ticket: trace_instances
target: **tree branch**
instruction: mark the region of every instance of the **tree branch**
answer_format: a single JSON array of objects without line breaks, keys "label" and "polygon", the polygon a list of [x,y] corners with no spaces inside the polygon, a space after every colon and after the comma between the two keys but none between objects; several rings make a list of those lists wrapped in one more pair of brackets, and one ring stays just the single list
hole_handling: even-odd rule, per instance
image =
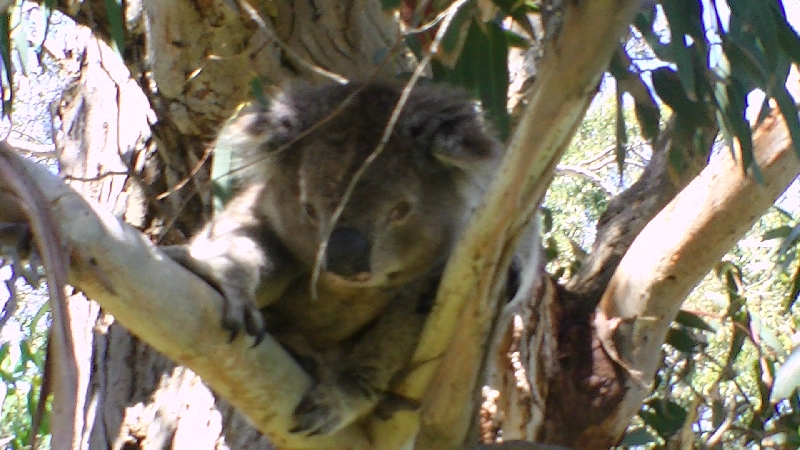
[{"label": "tree branch", "polygon": [[[627,369],[629,379],[625,398],[614,410],[603,429],[613,441],[622,435],[632,415],[640,408],[642,400],[650,393],[650,381],[661,360],[660,348],[671,323],[687,295],[800,173],[800,162],[793,152],[792,143],[783,118],[776,111],[754,132],[753,145],[757,162],[764,176],[765,183],[761,186],[750,176],[743,173],[741,160],[734,160],[729,151],[722,152],[644,228],[625,254],[610,281],[598,307],[595,325],[606,349],[618,353],[610,357]],[[795,76],[793,88],[800,87]]]},{"label": "tree branch", "polygon": [[[395,392],[407,398],[424,401],[422,420],[423,424],[416,448],[460,448],[476,415],[476,391],[492,324],[496,318],[501,283],[518,241],[551,180],[555,167],[595,93],[603,72],[639,5],[639,1],[600,0],[588,2],[567,2],[562,28],[546,52],[530,101],[513,138],[499,178],[494,184],[450,260],[444,276],[435,307],[428,321],[411,365],[412,370]],[[380,428],[417,428],[419,419],[410,416],[395,417]]]},{"label": "tree branch", "polygon": [[[567,293],[587,311],[592,311],[599,301],[615,269],[635,238],[652,218],[684,187],[698,174],[706,161],[711,148],[698,148],[693,128],[677,126],[680,121],[676,113],[653,144],[653,154],[640,178],[626,190],[613,198],[598,222],[596,238],[591,251],[579,270],[565,286]],[[671,170],[669,157],[674,151],[683,156],[684,170]],[[711,146],[717,131],[716,127],[700,128],[704,142]]]},{"label": "tree branch", "polygon": [[[361,430],[352,427],[330,437],[309,438],[288,433],[292,423],[291,413],[310,385],[310,379],[278,343],[269,337],[253,348],[251,338],[240,337],[229,343],[229,333],[220,326],[221,297],[213,288],[156,249],[140,232],[85,200],[44,167],[16,155],[10,147],[4,145],[3,150],[23,162],[30,178],[41,190],[52,206],[52,213],[68,243],[71,257],[69,281],[99,303],[128,329],[168,357],[191,368],[210,386],[250,418],[259,430],[270,438],[281,449],[363,449],[372,448]],[[0,210],[0,221],[17,218],[4,216],[6,210]]]}]

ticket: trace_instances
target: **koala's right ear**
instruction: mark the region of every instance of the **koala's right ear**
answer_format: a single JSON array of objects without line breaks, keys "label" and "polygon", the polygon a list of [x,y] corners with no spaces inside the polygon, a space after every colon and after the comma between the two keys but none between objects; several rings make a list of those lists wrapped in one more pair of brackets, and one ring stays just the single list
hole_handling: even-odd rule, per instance
[{"label": "koala's right ear", "polygon": [[493,137],[486,132],[482,123],[471,116],[468,120],[455,120],[441,124],[433,136],[432,152],[435,157],[443,163],[469,172],[480,171],[488,166],[492,168],[498,164],[502,156],[502,147]]},{"label": "koala's right ear", "polygon": [[293,105],[289,104],[285,96],[281,95],[270,100],[270,105],[266,106],[258,102],[251,102],[241,105],[234,115],[224,125],[217,140],[217,148],[241,149],[242,148],[257,149],[268,152],[276,150],[293,139],[300,131],[301,124]]}]

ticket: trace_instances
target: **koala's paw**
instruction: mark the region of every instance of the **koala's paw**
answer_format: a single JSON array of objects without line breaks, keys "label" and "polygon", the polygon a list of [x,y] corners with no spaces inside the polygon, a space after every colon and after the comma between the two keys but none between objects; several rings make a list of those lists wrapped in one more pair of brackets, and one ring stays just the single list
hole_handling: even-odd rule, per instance
[{"label": "koala's paw", "polygon": [[224,300],[222,314],[222,327],[230,333],[230,340],[233,341],[242,329],[249,335],[254,337],[254,346],[259,344],[263,340],[267,333],[265,320],[261,312],[254,303],[245,297],[237,290],[223,287],[222,292]]},{"label": "koala's paw", "polygon": [[252,283],[246,275],[247,272],[233,266],[226,260],[219,261],[213,259],[207,260],[197,259],[191,255],[189,246],[185,245],[161,246],[160,250],[172,259],[207,282],[216,289],[223,296],[222,327],[230,333],[230,341],[234,339],[242,329],[255,338],[255,345],[261,342],[266,334],[266,326],[261,312],[251,300],[252,296],[249,292],[248,287]]},{"label": "koala's paw", "polygon": [[294,433],[303,433],[310,436],[331,434],[347,426],[372,409],[376,405],[378,399],[374,391],[366,384],[364,379],[343,375],[340,383],[321,382],[314,385],[305,395],[296,408],[293,414],[295,425],[290,431]]}]

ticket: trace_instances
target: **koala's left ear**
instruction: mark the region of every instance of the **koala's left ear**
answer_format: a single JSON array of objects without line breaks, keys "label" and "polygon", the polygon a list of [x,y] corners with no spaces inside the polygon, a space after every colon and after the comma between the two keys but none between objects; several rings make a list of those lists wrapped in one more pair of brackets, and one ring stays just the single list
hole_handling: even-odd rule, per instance
[{"label": "koala's left ear", "polygon": [[433,156],[445,164],[464,170],[472,171],[487,165],[493,165],[499,162],[502,155],[502,145],[488,133],[482,123],[473,117],[468,120],[459,120],[441,124],[433,136],[432,148]]}]

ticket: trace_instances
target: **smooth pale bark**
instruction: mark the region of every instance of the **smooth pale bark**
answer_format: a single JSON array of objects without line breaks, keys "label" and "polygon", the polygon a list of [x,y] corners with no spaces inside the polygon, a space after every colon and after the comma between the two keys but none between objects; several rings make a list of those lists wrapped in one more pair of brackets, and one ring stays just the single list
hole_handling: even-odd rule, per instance
[{"label": "smooth pale bark", "polygon": [[[614,438],[620,437],[650,390],[652,377],[661,361],[660,347],[664,340],[670,324],[688,294],[800,173],[800,165],[782,116],[774,113],[756,131],[753,138],[754,152],[765,181],[763,185],[757,183],[753,177],[742,172],[741,160],[734,160],[729,150],[716,155],[706,169],[694,180],[647,225],[633,243],[617,268],[601,300],[595,322],[601,337],[606,339],[606,347],[617,353],[619,363],[627,368],[629,390],[620,404],[597,429],[588,431]],[[790,83],[796,93],[799,86],[796,76]]]},{"label": "smooth pale bark", "polygon": [[[563,25],[554,41],[545,53],[531,98],[512,139],[507,157],[483,207],[479,209],[448,264],[434,310],[428,321],[411,365],[412,370],[395,393],[423,402],[422,425],[416,448],[433,449],[461,448],[475,419],[481,372],[492,323],[499,313],[498,298],[507,268],[518,241],[551,180],[554,170],[592,98],[607,64],[639,6],[639,0],[619,1],[598,1],[571,3],[566,6]],[[416,427],[409,414],[390,421],[381,428]]]},{"label": "smooth pale bark", "polygon": [[132,332],[172,359],[193,369],[216,391],[241,410],[282,449],[309,448],[352,449],[369,448],[366,439],[352,429],[328,438],[305,439],[287,432],[291,425],[291,412],[311,383],[309,378],[279,344],[269,337],[257,347],[252,347],[252,338],[241,336],[229,343],[229,334],[220,325],[221,297],[213,288],[162,254],[138,231],[101,208],[91,205],[54,175],[35,163],[25,160],[30,175],[52,205],[52,212],[70,246],[71,262],[69,281],[99,303]]}]

